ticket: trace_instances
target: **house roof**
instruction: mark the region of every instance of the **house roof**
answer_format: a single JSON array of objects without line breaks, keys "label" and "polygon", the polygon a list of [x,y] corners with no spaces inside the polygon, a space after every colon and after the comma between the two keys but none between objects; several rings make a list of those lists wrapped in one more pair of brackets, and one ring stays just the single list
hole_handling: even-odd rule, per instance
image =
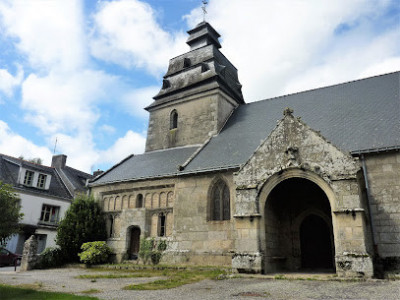
[{"label": "house roof", "polygon": [[[86,179],[90,179],[94,176],[67,166],[58,169],[34,163],[2,154],[0,154],[0,181],[12,185],[15,189],[27,191],[33,193],[62,198],[71,199],[73,198],[73,194],[68,188],[58,172],[62,171],[67,179],[72,183],[76,190],[81,191],[85,190]],[[18,179],[20,167],[22,167],[29,170],[38,172],[52,176],[48,190],[40,189],[33,187],[29,187],[19,183]]]},{"label": "house roof", "polygon": [[[400,72],[388,74],[307,91],[251,103],[239,106],[232,115],[219,134],[213,137],[202,148],[196,147],[175,148],[164,150],[159,150],[128,158],[112,168],[93,182],[93,185],[125,180],[133,180],[198,173],[223,169],[237,168],[246,162],[262,141],[272,132],[286,107],[294,108],[294,115],[301,118],[307,124],[343,151],[355,153],[400,148]],[[182,171],[177,170],[177,165],[186,165]]]},{"label": "house roof", "polygon": [[[12,157],[2,154],[0,154],[0,181],[12,185],[14,189],[47,196],[68,199],[72,199],[72,197],[65,186],[57,175],[54,168],[49,167],[33,163],[20,159]],[[48,190],[29,187],[19,183],[18,179],[20,167],[33,171],[40,172],[47,175],[50,175],[51,177],[50,185]]]}]

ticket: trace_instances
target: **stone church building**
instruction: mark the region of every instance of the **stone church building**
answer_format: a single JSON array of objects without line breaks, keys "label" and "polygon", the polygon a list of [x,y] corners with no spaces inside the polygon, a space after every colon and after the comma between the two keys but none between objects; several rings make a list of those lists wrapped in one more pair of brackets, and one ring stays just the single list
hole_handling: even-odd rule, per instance
[{"label": "stone church building", "polygon": [[101,203],[107,217],[108,243],[114,250],[118,261],[137,257],[141,238],[151,237],[168,241],[168,247],[163,257],[165,263],[229,266],[241,272],[263,273],[306,270],[330,270],[341,276],[372,276],[384,270],[398,270],[400,265],[400,72],[383,75],[246,104],[242,94],[237,69],[220,51],[219,35],[210,24],[203,22],[188,32],[190,51],[171,59],[160,91],[146,109],[150,114],[145,154],[131,155],[92,181],[90,185],[94,195]]}]

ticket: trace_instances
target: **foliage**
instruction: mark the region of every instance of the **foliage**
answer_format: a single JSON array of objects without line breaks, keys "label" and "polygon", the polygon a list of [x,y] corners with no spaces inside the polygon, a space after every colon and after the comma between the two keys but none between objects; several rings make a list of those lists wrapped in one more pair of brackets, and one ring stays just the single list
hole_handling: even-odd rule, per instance
[{"label": "foliage", "polygon": [[153,249],[154,245],[154,239],[150,239],[142,238],[140,242],[139,257],[140,258],[141,258],[144,264],[147,264],[151,256],[151,253]]},{"label": "foliage", "polygon": [[93,299],[98,299],[93,297],[85,296],[78,296],[64,293],[50,292],[38,291],[33,289],[21,288],[13,286],[9,286],[0,284],[0,294],[2,300],[11,299],[37,300],[37,299],[60,300],[73,300],[77,299],[81,300],[88,299],[86,300]]},{"label": "foliage", "polygon": [[19,232],[19,223],[24,215],[20,211],[19,198],[10,185],[4,183],[0,181],[0,205],[2,212],[1,220],[0,225],[0,244],[4,244],[11,235]]},{"label": "foliage", "polygon": [[112,252],[111,248],[103,241],[98,241],[94,242],[90,242],[82,244],[81,249],[83,250],[82,252],[78,254],[80,258],[80,261],[88,265],[98,264],[105,263],[108,261],[109,255],[113,253]]},{"label": "foliage", "polygon": [[148,239],[143,238],[140,243],[139,257],[141,258],[144,264],[147,264],[151,259],[151,263],[155,265],[159,263],[162,257],[163,253],[167,248],[167,243],[165,240],[155,241],[154,238]]},{"label": "foliage", "polygon": [[92,196],[80,195],[75,198],[75,199],[66,213],[64,218],[61,222],[57,230],[56,244],[60,246],[62,251],[66,257],[66,261],[71,262],[77,262],[79,259],[78,254],[83,243],[98,241],[106,241],[106,229],[104,215],[98,203],[94,200]]},{"label": "foliage", "polygon": [[42,268],[42,269],[58,267],[62,266],[64,262],[64,257],[62,252],[60,248],[58,247],[49,247],[44,250],[40,255],[40,259],[39,261],[38,268]]},{"label": "foliage", "polygon": [[25,159],[24,156],[20,155],[18,158],[22,160],[25,160],[29,162],[41,165],[43,164],[43,160],[40,158],[39,157],[35,158]]}]

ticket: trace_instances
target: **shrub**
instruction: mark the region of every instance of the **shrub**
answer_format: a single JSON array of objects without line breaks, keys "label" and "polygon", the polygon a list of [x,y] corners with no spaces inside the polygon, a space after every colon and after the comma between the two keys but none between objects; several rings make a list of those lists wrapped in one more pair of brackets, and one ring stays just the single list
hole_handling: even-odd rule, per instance
[{"label": "shrub", "polygon": [[142,238],[140,244],[139,254],[139,258],[141,258],[144,264],[147,264],[150,258],[151,258],[151,254],[154,244],[154,239],[150,239]]},{"label": "shrub", "polygon": [[50,247],[48,248],[47,248],[40,254],[39,259],[38,268],[42,268],[42,269],[58,267],[62,266],[64,263],[64,257],[60,248],[56,247]]},{"label": "shrub", "polygon": [[24,215],[20,211],[19,198],[11,186],[0,181],[0,205],[1,211],[0,234],[0,245],[5,244],[9,237],[19,232],[20,227],[19,223]]},{"label": "shrub", "polygon": [[151,259],[151,263],[155,265],[159,263],[162,257],[164,251],[166,250],[167,246],[167,242],[163,240],[157,242],[153,239],[155,238],[147,239],[143,238],[141,241],[140,245],[139,256],[142,260],[144,264],[147,264]]},{"label": "shrub", "polygon": [[103,241],[97,241],[95,242],[91,242],[85,243],[81,246],[82,252],[78,254],[80,258],[80,261],[88,265],[107,263],[109,256],[112,252],[111,248]]},{"label": "shrub", "polygon": [[99,205],[91,196],[79,195],[72,203],[67,211],[63,220],[62,219],[57,230],[56,242],[61,248],[61,249],[66,256],[68,262],[75,262],[79,261],[78,253],[80,252],[82,244],[84,243],[96,241],[106,241],[106,229],[104,216]]}]

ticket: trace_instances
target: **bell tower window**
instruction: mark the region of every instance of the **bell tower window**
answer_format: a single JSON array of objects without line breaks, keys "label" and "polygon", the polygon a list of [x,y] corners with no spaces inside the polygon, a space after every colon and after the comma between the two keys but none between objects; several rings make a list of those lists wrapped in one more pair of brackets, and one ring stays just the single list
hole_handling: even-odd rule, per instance
[{"label": "bell tower window", "polygon": [[177,129],[178,125],[178,114],[176,110],[173,110],[170,115],[170,130],[175,129]]}]

